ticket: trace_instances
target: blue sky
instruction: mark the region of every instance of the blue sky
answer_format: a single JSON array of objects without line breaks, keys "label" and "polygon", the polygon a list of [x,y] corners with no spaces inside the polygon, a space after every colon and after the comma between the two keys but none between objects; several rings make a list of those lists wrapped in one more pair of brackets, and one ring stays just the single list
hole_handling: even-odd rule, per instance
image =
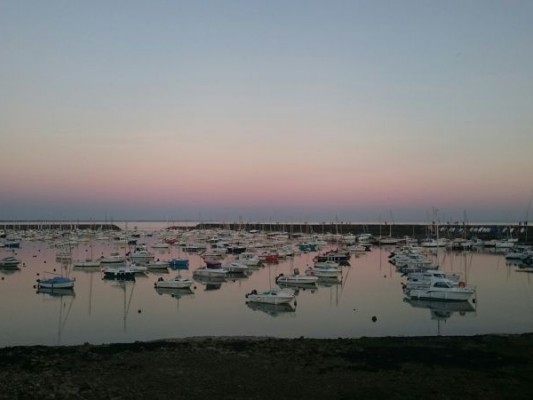
[{"label": "blue sky", "polygon": [[532,194],[533,149],[533,2],[527,1],[72,1],[7,1],[0,3],[0,219],[113,218],[117,219],[178,218],[246,219],[323,220],[377,220],[393,213],[396,220],[424,220],[428,211],[437,206],[448,219],[461,219],[465,212],[474,220],[524,220]]}]

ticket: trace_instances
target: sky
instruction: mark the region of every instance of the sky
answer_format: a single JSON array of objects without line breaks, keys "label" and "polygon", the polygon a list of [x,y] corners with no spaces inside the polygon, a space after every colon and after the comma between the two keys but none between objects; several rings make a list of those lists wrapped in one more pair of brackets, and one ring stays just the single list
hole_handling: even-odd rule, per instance
[{"label": "sky", "polygon": [[254,221],[427,221],[435,216],[442,221],[513,222],[529,220],[533,186],[533,1],[429,0],[384,1],[376,0],[191,1],[137,0],[76,1],[4,0],[0,1],[0,219],[79,220],[130,219]]}]

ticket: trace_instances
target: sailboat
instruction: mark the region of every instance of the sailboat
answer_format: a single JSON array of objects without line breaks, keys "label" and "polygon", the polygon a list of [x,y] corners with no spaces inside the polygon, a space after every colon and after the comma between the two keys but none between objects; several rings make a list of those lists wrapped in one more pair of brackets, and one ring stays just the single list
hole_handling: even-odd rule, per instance
[{"label": "sailboat", "polygon": [[91,242],[90,247],[90,257],[86,258],[85,260],[79,259],[74,261],[73,263],[73,267],[80,268],[90,268],[99,267],[101,262],[99,261],[101,260],[94,260],[93,257],[93,246]]},{"label": "sailboat", "polygon": [[75,278],[68,277],[68,267],[66,263],[62,265],[61,269],[65,268],[67,271],[65,274],[52,272],[43,272],[46,274],[50,276],[50,277],[43,279],[40,278],[36,280],[38,290],[39,289],[48,289],[52,290],[63,289],[73,289],[74,287]]},{"label": "sailboat", "polygon": [[[382,238],[381,233],[379,238],[378,239],[378,243],[381,245],[395,245],[405,240],[405,239],[398,238],[392,237],[392,220],[393,222],[392,211],[391,213],[391,221],[389,224],[389,236],[387,237],[383,237]],[[381,229],[381,223],[380,225],[380,231]]]}]

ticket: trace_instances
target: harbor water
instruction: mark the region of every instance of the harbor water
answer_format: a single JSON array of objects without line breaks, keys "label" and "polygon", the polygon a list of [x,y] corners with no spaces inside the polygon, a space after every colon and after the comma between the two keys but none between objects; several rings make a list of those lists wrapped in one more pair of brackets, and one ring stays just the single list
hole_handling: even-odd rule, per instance
[{"label": "harbor water", "polygon": [[[18,269],[0,269],[0,346],[96,344],[204,336],[252,336],[326,338],[356,338],[366,336],[403,336],[509,334],[533,331],[533,275],[507,262],[503,254],[481,249],[466,251],[435,250],[429,256],[443,271],[459,274],[466,283],[476,288],[476,293],[469,302],[408,301],[402,290],[405,279],[388,260],[393,248],[374,246],[364,253],[350,256],[349,265],[342,267],[342,278],[339,282],[320,281],[316,288],[297,288],[295,301],[286,307],[247,303],[245,295],[254,289],[263,290],[275,285],[275,278],[282,273],[288,276],[297,267],[301,272],[313,264],[315,256],[339,244],[329,242],[317,251],[303,252],[251,270],[245,275],[236,275],[216,283],[195,280],[190,291],[157,291],[153,284],[161,277],[167,279],[178,275],[192,277],[194,270],[206,264],[198,253],[187,253],[182,245],[175,244],[165,248],[151,247],[160,241],[165,230],[163,224],[138,224],[138,243],[144,243],[157,259],[187,258],[190,262],[187,270],[150,271],[131,281],[105,280],[100,268],[75,268],[70,261],[57,260],[57,240],[21,239],[19,248],[0,248],[0,259],[11,255],[22,261]],[[126,244],[92,237],[69,246],[73,260],[106,256],[114,252],[125,255],[133,249]],[[52,273],[63,273],[75,278],[75,289],[69,292],[39,293],[35,287],[37,279]],[[289,244],[296,249],[300,239],[291,239]],[[228,255],[220,261],[225,265],[234,255]]]}]

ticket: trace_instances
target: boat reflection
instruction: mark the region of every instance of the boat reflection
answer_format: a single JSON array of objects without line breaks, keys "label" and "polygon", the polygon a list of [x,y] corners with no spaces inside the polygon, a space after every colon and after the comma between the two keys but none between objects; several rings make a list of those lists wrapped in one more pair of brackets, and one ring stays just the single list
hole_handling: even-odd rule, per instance
[{"label": "boat reflection", "polygon": [[294,311],[297,309],[289,303],[277,304],[262,303],[252,302],[247,302],[246,305],[251,309],[255,311],[260,311],[265,313],[273,317],[285,315],[289,316],[295,316]]},{"label": "boat reflection", "polygon": [[5,275],[10,275],[16,272],[20,272],[21,269],[18,267],[8,267],[0,266],[0,273],[4,274]]},{"label": "boat reflection", "polygon": [[458,313],[460,316],[464,316],[468,313],[472,313],[476,311],[474,305],[469,301],[458,301],[452,302],[446,301],[413,299],[406,297],[403,302],[410,304],[413,308],[425,308],[430,310],[430,314],[431,320],[437,321],[437,334],[440,335],[440,322],[445,321],[451,317],[454,313]]},{"label": "boat reflection", "polygon": [[178,298],[178,299],[184,296],[194,295],[193,294],[195,293],[189,288],[155,288],[155,291],[160,295],[165,295],[169,296],[173,298]]},{"label": "boat reflection", "polygon": [[336,277],[329,278],[325,277],[320,277],[317,282],[318,287],[319,286],[326,287],[331,287],[335,286],[343,284],[342,283],[342,281]]},{"label": "boat reflection", "polygon": [[75,296],[75,293],[73,288],[44,288],[42,287],[37,289],[36,293],[39,294],[46,294],[50,296],[56,297],[71,296]]},{"label": "boat reflection", "polygon": [[[123,292],[123,296],[122,300],[123,304],[123,331],[127,333],[127,319],[130,309],[132,301],[133,294],[135,286],[135,280],[104,280],[104,282],[109,282],[111,286],[120,290]],[[129,288],[129,295],[128,292],[128,287]]]},{"label": "boat reflection", "polygon": [[68,317],[71,311],[75,296],[73,288],[41,288],[35,293],[44,295],[43,301],[47,301],[58,302],[58,315],[57,338],[56,345],[61,345],[63,331],[66,325]]},{"label": "boat reflection", "polygon": [[310,290],[313,294],[318,288],[317,283],[301,283],[283,282],[279,281],[278,280],[277,285],[282,288],[291,288],[295,290],[297,292],[300,290]]},{"label": "boat reflection", "polygon": [[205,290],[207,291],[220,289],[222,285],[222,283],[226,282],[226,281],[225,277],[207,277],[203,276],[193,275],[193,280],[205,286]]}]

